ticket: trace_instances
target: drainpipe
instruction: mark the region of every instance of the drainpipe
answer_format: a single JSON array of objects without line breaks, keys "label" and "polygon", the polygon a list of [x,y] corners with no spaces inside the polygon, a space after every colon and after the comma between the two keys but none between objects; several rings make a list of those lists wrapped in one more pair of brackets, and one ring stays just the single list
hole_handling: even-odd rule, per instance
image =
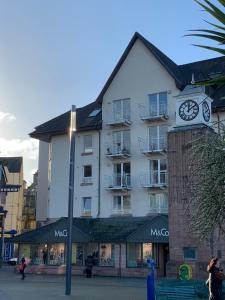
[{"label": "drainpipe", "polygon": [[121,278],[122,273],[121,275],[121,251],[122,253],[121,248],[121,244],[119,244],[119,274],[118,274]]},{"label": "drainpipe", "polygon": [[98,208],[97,217],[101,216],[100,215],[100,195],[101,181],[100,177],[101,171],[100,172],[101,168],[101,132],[100,130],[98,131],[99,137],[98,142],[99,140],[98,149],[99,147],[98,158],[99,156],[98,163]]}]

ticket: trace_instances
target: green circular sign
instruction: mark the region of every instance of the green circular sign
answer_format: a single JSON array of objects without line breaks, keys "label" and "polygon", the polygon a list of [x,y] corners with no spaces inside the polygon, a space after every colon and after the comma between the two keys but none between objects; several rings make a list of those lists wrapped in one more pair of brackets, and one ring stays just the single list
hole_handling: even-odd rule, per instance
[{"label": "green circular sign", "polygon": [[186,264],[182,264],[181,266],[180,264],[179,271],[179,279],[182,280],[188,280],[192,279],[192,269],[190,265]]}]

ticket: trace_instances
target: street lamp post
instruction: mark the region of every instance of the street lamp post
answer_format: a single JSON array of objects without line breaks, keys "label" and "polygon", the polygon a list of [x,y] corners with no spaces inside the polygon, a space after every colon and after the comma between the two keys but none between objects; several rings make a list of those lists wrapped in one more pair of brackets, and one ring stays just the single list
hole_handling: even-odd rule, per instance
[{"label": "street lamp post", "polygon": [[70,158],[69,179],[69,184],[68,205],[68,209],[67,228],[67,232],[66,253],[66,282],[65,295],[70,295],[71,293],[71,276],[72,254],[72,235],[73,213],[73,209],[74,187],[74,179],[75,157],[75,142],[76,120],[76,108],[73,104],[72,106],[70,118]]}]

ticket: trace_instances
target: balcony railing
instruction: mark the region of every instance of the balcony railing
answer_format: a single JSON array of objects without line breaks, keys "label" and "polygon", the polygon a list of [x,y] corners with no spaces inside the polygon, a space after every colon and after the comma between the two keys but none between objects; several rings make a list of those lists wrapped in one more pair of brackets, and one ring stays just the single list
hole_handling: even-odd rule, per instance
[{"label": "balcony railing", "polygon": [[168,214],[168,207],[154,206],[150,206],[149,213],[149,214],[153,213],[151,214],[157,214],[155,213],[159,214],[161,213],[162,214]]},{"label": "balcony railing", "polygon": [[118,143],[119,144],[117,144],[106,146],[106,156],[110,158],[125,158],[130,156],[130,146],[131,145],[127,144],[122,145]]},{"label": "balcony railing", "polygon": [[141,175],[140,178],[141,186],[144,188],[166,188],[168,185],[168,176],[167,171],[161,171],[155,170],[157,171],[153,171],[150,173]]},{"label": "balcony railing", "polygon": [[112,215],[127,215],[131,214],[131,209],[127,209],[123,208],[125,209],[112,209]]},{"label": "balcony railing", "polygon": [[147,155],[155,153],[160,153],[162,154],[166,152],[167,150],[167,141],[166,136],[162,136],[155,138],[151,138],[150,141],[145,140],[141,138],[138,138],[141,154],[142,153],[146,155]]},{"label": "balcony railing", "polygon": [[92,177],[83,177],[82,182],[83,185],[90,184],[92,184]]},{"label": "balcony railing", "polygon": [[107,121],[107,125],[108,125],[112,127],[127,126],[127,127],[131,125],[132,123],[129,117],[123,116],[125,117],[121,116],[122,117],[118,118],[113,117],[108,123]]},{"label": "balcony railing", "polygon": [[128,190],[132,188],[131,185],[131,178],[130,174],[125,174],[127,175],[115,175],[106,177],[106,184],[105,186],[107,190],[111,190],[114,191],[118,190],[119,191],[124,190]]},{"label": "balcony railing", "polygon": [[139,112],[140,118],[144,121],[150,122],[162,120],[160,121],[166,121],[168,118],[167,108],[165,106],[161,106],[157,109],[151,109],[148,107],[143,106],[145,105],[139,105]]}]

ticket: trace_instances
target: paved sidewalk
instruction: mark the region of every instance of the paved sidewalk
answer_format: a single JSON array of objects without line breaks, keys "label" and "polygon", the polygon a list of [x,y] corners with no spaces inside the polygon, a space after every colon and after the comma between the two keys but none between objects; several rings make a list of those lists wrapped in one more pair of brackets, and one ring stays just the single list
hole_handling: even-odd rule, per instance
[{"label": "paved sidewalk", "polygon": [[55,276],[49,275],[32,275],[28,274],[24,281],[21,280],[19,274],[15,274],[11,269],[4,269],[0,269],[0,300],[56,300],[60,299],[87,300],[146,300],[146,279],[138,279],[103,277],[86,278],[82,277],[72,277],[72,296],[64,296],[65,286],[65,280],[64,276],[56,275]]}]

